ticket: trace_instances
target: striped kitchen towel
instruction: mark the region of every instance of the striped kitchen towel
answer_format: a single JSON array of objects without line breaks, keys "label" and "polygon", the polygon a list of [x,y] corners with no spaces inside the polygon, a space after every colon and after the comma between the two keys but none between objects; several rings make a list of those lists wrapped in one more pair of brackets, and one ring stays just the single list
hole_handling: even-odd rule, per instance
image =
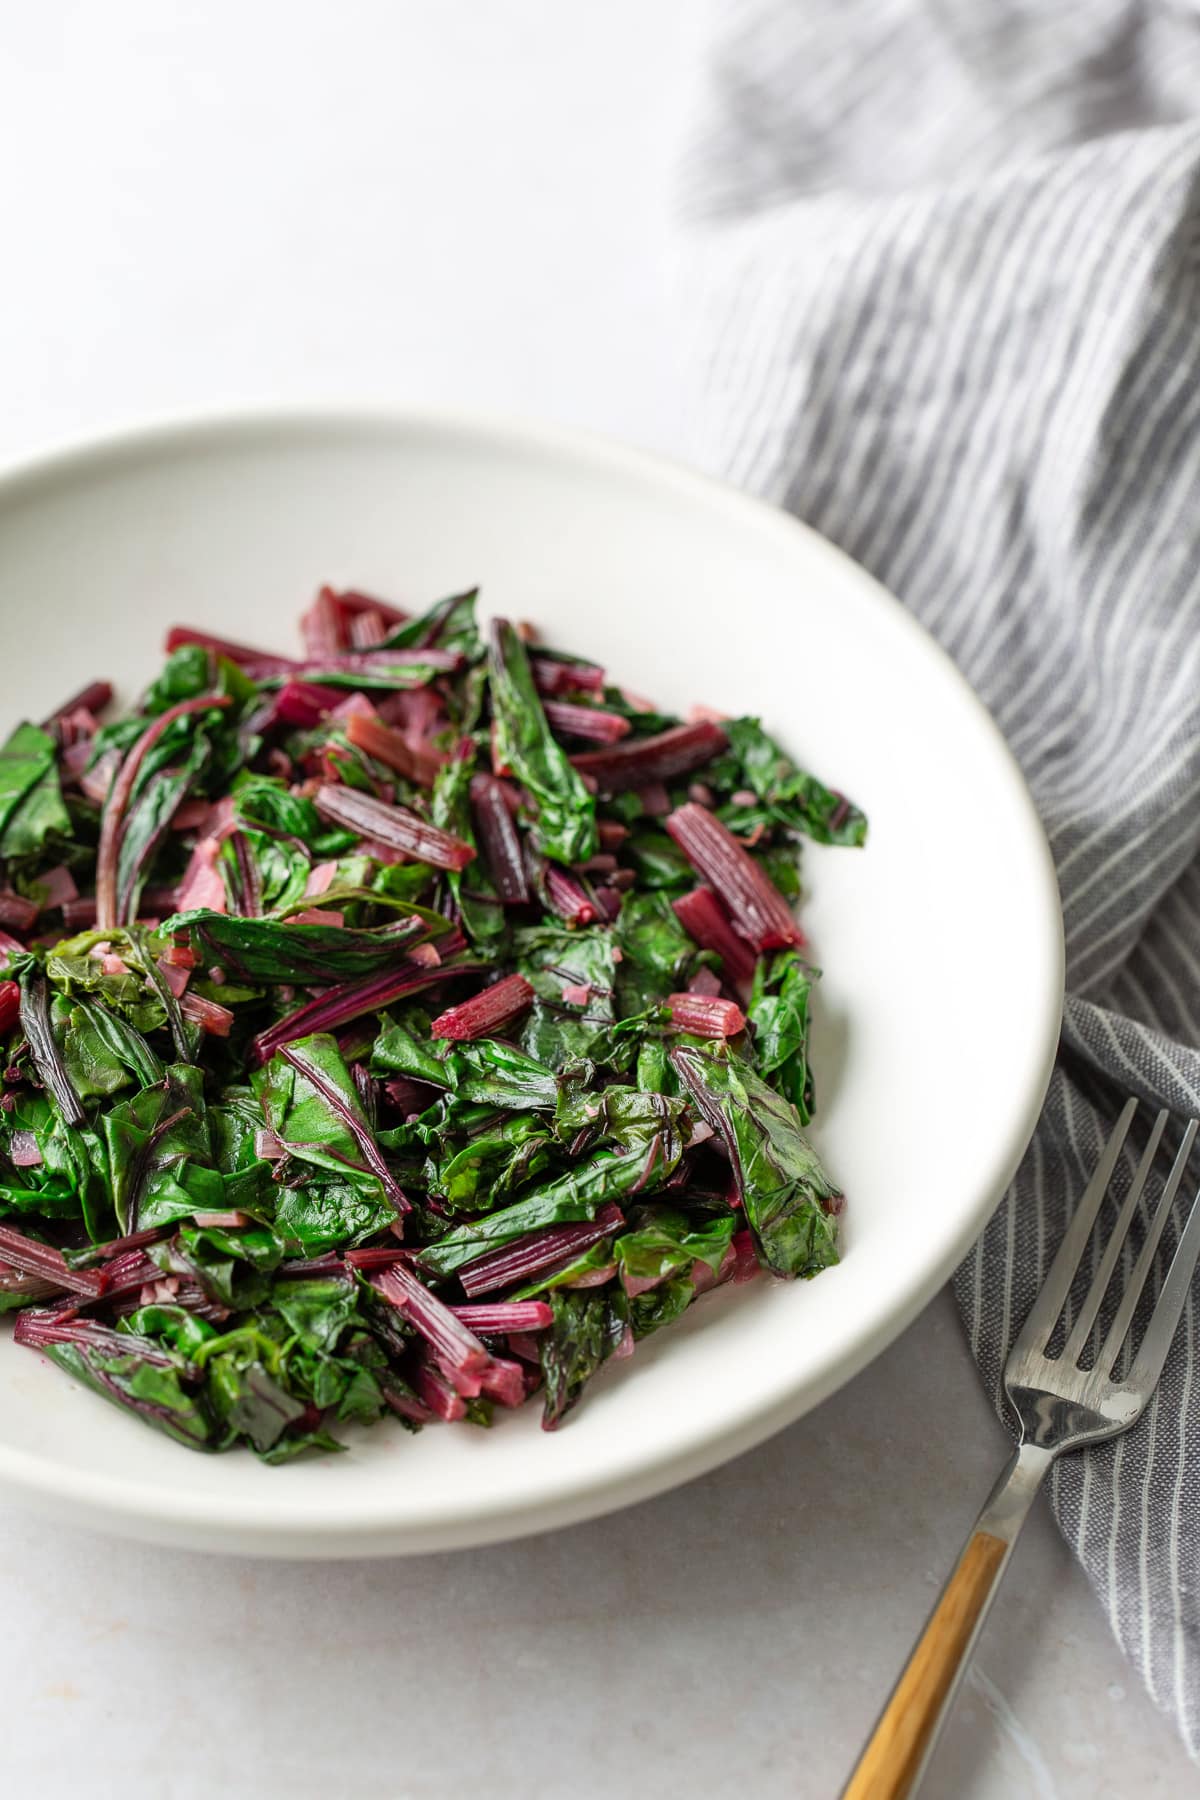
[{"label": "striped kitchen towel", "polygon": [[[955,1281],[972,1348],[999,1407],[1002,1362],[1125,1090],[1186,1113],[1200,1113],[1200,16],[1194,0],[745,0],[718,6],[683,174],[682,305],[704,381],[705,461],[810,522],[878,576],[937,636],[991,708],[1029,779],[1057,861],[1067,934],[1068,988],[1061,1053],[1036,1139],[1010,1192]],[[1052,1502],[1127,1652],[1196,1755],[1200,1752],[1200,1322],[1194,1294],[1154,1403],[1133,1433],[1055,1466]]]}]

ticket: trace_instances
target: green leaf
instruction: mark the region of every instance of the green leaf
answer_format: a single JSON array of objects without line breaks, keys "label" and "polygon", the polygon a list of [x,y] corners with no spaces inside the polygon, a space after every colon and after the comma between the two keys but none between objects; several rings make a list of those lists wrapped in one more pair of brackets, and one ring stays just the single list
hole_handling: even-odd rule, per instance
[{"label": "green leaf", "polygon": [[67,1125],[42,1095],[23,1098],[18,1094],[8,1120],[13,1129],[33,1130],[43,1161],[40,1167],[12,1172],[13,1180],[0,1189],[0,1195],[13,1210],[41,1212],[48,1217],[81,1219],[92,1242],[102,1242],[113,1236],[116,1223],[111,1201],[111,1180],[106,1147],[99,1133],[90,1126],[75,1128]]},{"label": "green leaf", "polygon": [[634,1081],[637,1087],[646,1092],[673,1095],[677,1094],[679,1085],[677,1076],[670,1060],[667,1044],[660,1038],[648,1036],[641,1040],[638,1048]]},{"label": "green leaf", "polygon": [[[357,1322],[354,1285],[341,1282],[341,1300],[331,1296],[329,1313],[314,1293],[311,1306],[299,1302],[305,1330],[288,1344],[286,1354],[287,1385],[290,1392],[311,1401],[321,1411],[336,1407],[338,1420],[370,1423],[379,1418],[386,1405],[381,1382],[403,1390],[405,1385],[392,1375],[384,1348]],[[305,1282],[293,1285],[308,1287],[327,1285]],[[348,1300],[350,1310],[347,1316],[344,1310]]]},{"label": "green leaf", "polygon": [[696,956],[696,946],[677,919],[667,893],[659,891],[637,893],[627,894],[614,930],[615,940],[622,954],[620,969],[623,999],[626,993],[640,995],[643,1006],[650,998],[661,998],[685,985],[687,974]]},{"label": "green leaf", "polygon": [[817,972],[803,964],[794,950],[786,950],[771,959],[761,958],[757,966],[747,1015],[754,1029],[754,1056],[760,1074],[778,1088],[795,1104],[801,1125],[808,1124],[813,1112],[813,1086],[808,1062],[809,1008],[812,985]]},{"label": "green leaf", "polygon": [[675,1165],[665,1149],[648,1169],[649,1154],[639,1146],[636,1150],[619,1154],[597,1151],[515,1203],[473,1222],[459,1226],[420,1251],[419,1261],[432,1275],[448,1275],[490,1250],[496,1249],[529,1231],[550,1225],[590,1220],[605,1202],[662,1185]]},{"label": "green leaf", "polygon": [[460,654],[472,663],[483,654],[475,614],[478,588],[439,601],[422,614],[413,617],[394,629],[383,642],[387,648],[422,648],[430,645]]},{"label": "green leaf", "polygon": [[[43,1212],[48,1217],[79,1218],[83,1208],[83,1190],[92,1172],[82,1133],[69,1128],[46,1095],[19,1089],[11,1095],[12,1109],[0,1116],[0,1211]],[[40,1164],[18,1170],[8,1161],[12,1133],[20,1131],[33,1134],[42,1160]]]},{"label": "green leaf", "polygon": [[629,1302],[630,1321],[635,1339],[639,1340],[679,1318],[695,1297],[695,1286],[689,1274],[678,1273],[651,1289],[636,1294]]},{"label": "green leaf", "polygon": [[719,817],[735,831],[750,829],[760,816],[763,822],[798,831],[822,843],[861,846],[866,840],[867,822],[865,815],[842,796],[796,766],[753,717],[727,721],[723,726],[742,771],[742,785],[757,795],[761,807],[752,810],[731,804],[720,809]]},{"label": "green leaf", "polygon": [[387,1408],[378,1376],[372,1369],[359,1368],[348,1372],[345,1388],[338,1405],[338,1421],[370,1424],[376,1421]]},{"label": "green leaf", "polygon": [[62,799],[57,769],[54,765],[19,803],[0,839],[0,856],[10,860],[39,853],[56,841],[63,843],[70,838],[72,827],[70,815]]},{"label": "green leaf", "polygon": [[695,884],[696,874],[683,852],[662,829],[646,829],[634,832],[621,847],[621,858],[635,869],[642,889],[684,890]]},{"label": "green leaf", "polygon": [[154,1304],[137,1309],[122,1322],[122,1327],[136,1335],[152,1338],[169,1345],[186,1360],[191,1361],[197,1351],[217,1334],[214,1325],[181,1307],[161,1304]]},{"label": "green leaf", "polygon": [[490,658],[490,684],[497,755],[536,802],[538,813],[535,831],[539,849],[545,856],[569,864],[587,860],[597,849],[594,800],[551,732],[535,684],[524,644],[511,625],[498,619],[493,622]]},{"label": "green leaf", "polygon": [[380,1194],[374,1195],[361,1191],[348,1181],[337,1181],[279,1189],[275,1215],[275,1230],[280,1237],[306,1257],[315,1257],[329,1250],[345,1248],[362,1242],[387,1229],[396,1220],[395,1208]]},{"label": "green leaf", "polygon": [[721,1134],[738,1182],[746,1216],[765,1264],[780,1276],[811,1276],[837,1261],[837,1221],[824,1205],[841,1197],[801,1132],[796,1109],[738,1058],[682,1045],[672,1052],[673,1061],[708,1122]]},{"label": "green leaf", "polygon": [[220,1211],[224,1202],[224,1188],[219,1174],[209,1166],[210,1150],[201,1071],[189,1065],[173,1065],[166,1070],[163,1081],[116,1105],[102,1120],[111,1173],[113,1201],[122,1232],[147,1229],[188,1217],[195,1211]]},{"label": "green leaf", "polygon": [[26,722],[17,726],[0,749],[0,834],[4,831],[21,800],[45,775],[54,763],[57,748],[54,738],[36,726]]},{"label": "green leaf", "polygon": [[51,1004],[52,1024],[71,1083],[82,1099],[109,1095],[136,1082],[139,1086],[151,1086],[163,1080],[164,1066],[141,1033],[117,1013],[110,1012],[101,1002],[77,995],[73,1000],[56,993]]},{"label": "green leaf", "polygon": [[452,1082],[459,1099],[476,1104],[520,1111],[555,1108],[559,1091],[557,1078],[549,1067],[510,1044],[499,1040],[481,1039],[456,1045],[441,1066]]},{"label": "green leaf", "polygon": [[57,745],[55,739],[37,726],[26,723],[19,725],[0,748],[0,858],[12,859],[40,851],[51,837],[69,838],[72,824],[62,800],[57,769]]},{"label": "green leaf", "polygon": [[656,1205],[641,1210],[634,1229],[616,1238],[613,1248],[623,1284],[636,1293],[637,1287],[649,1283],[657,1284],[680,1273],[689,1274],[697,1260],[705,1263],[715,1277],[730,1245],[737,1221],[731,1211],[696,1224],[678,1208]]},{"label": "green leaf", "polygon": [[490,1128],[471,1137],[466,1144],[457,1149],[451,1139],[440,1156],[430,1157],[426,1172],[429,1192],[457,1211],[474,1212],[509,1195],[516,1188],[542,1175],[550,1164],[553,1142],[545,1122],[533,1115],[511,1114],[497,1118]]},{"label": "green leaf", "polygon": [[268,1451],[259,1451],[259,1460],[270,1466],[278,1466],[312,1454],[323,1455],[343,1452],[347,1448],[322,1427],[308,1432],[292,1432],[280,1437]]},{"label": "green leaf", "polygon": [[213,658],[209,650],[203,645],[185,645],[170,654],[160,674],[143,697],[142,712],[156,716],[182,701],[214,691],[230,695],[234,701],[243,705],[257,696],[258,688],[235,663],[224,657]]},{"label": "green leaf", "polygon": [[801,847],[797,839],[786,839],[778,843],[762,845],[751,854],[786,900],[793,906],[800,900],[802,892],[801,873]]},{"label": "green leaf", "polygon": [[645,1154],[656,1137],[673,1167],[682,1153],[685,1135],[683,1121],[688,1105],[682,1100],[669,1098],[656,1091],[644,1092],[630,1086],[610,1086],[599,1092],[587,1088],[564,1090],[557,1111],[554,1130],[562,1143],[570,1144],[582,1133],[590,1133],[590,1142],[606,1138],[624,1149]]},{"label": "green leaf", "polygon": [[[77,1219],[80,1211],[78,1196],[71,1190],[63,1188],[60,1184],[48,1183],[40,1187],[24,1185],[14,1176],[6,1178],[3,1166],[0,1162],[0,1215],[23,1214],[39,1214],[48,1219]],[[0,1289],[0,1311],[4,1310],[5,1293]]]},{"label": "green leaf", "polygon": [[196,1280],[213,1300],[235,1312],[244,1312],[262,1304],[270,1290],[270,1276],[283,1257],[283,1245],[276,1233],[266,1226],[228,1227],[182,1225],[173,1240],[149,1247],[148,1254],[169,1274],[184,1274]]},{"label": "green leaf", "polygon": [[200,1353],[207,1376],[207,1390],[214,1410],[230,1434],[245,1436],[260,1453],[271,1451],[293,1424],[305,1415],[306,1404],[288,1393],[279,1379],[283,1372],[279,1346],[253,1327],[243,1327],[209,1341]]},{"label": "green leaf", "polygon": [[[425,862],[415,861],[410,863],[371,865],[375,872],[369,879],[370,897],[397,904],[414,904],[424,899],[429,900],[440,872]],[[322,901],[328,901],[328,894]]]},{"label": "green leaf", "polygon": [[248,1087],[230,1086],[222,1092],[219,1102],[210,1105],[208,1112],[212,1158],[216,1167],[226,1176],[259,1165],[260,1160],[255,1145],[256,1134],[263,1124],[262,1110],[252,1090]]},{"label": "green leaf", "polygon": [[[126,931],[91,931],[60,943],[47,953],[45,971],[49,981],[64,995],[87,997],[101,1003],[108,1013],[124,1020],[142,1034],[157,1030],[167,1021],[163,1001],[153,992],[147,992],[140,975],[132,971],[143,964],[143,954],[136,940]],[[99,942],[109,942],[131,966],[131,973],[120,975],[105,975],[100,961],[87,952]]]},{"label": "green leaf", "polygon": [[45,1344],[43,1353],[75,1379],[111,1402],[135,1413],[141,1420],[194,1450],[213,1448],[213,1426],[200,1397],[190,1392],[183,1382],[189,1366],[158,1343],[127,1333],[96,1327],[93,1341]]},{"label": "green leaf", "polygon": [[326,986],[333,979],[357,978],[380,972],[403,961],[414,945],[430,936],[425,920],[415,914],[396,923],[368,930],[232,916],[200,909],[171,917],[161,928],[164,935],[184,935],[205,968],[218,965],[239,981]]},{"label": "green leaf", "polygon": [[536,994],[550,1005],[577,1012],[579,1007],[562,1000],[563,985],[591,988],[587,1012],[611,1022],[615,964],[613,956],[615,942],[611,928],[602,926],[574,930],[551,922],[517,931],[513,940],[517,966],[533,987]]},{"label": "green leaf", "polygon": [[549,1299],[555,1316],[551,1327],[539,1335],[540,1360],[545,1386],[543,1426],[552,1430],[577,1402],[584,1386],[620,1345],[628,1323],[628,1304],[619,1289],[554,1292]]},{"label": "green leaf", "polygon": [[[125,815],[118,856],[119,917],[127,921],[135,919],[141,894],[169,830],[176,810],[202,777],[212,758],[212,744],[207,734],[198,727],[180,745],[176,731],[171,730],[150,751],[143,763]],[[193,716],[175,722],[180,727],[194,724]]]},{"label": "green leaf", "polygon": [[142,702],[143,712],[158,715],[183,700],[198,697],[208,691],[211,678],[209,651],[202,645],[194,644],[181,647],[169,655],[160,674],[147,690]]},{"label": "green leaf", "polygon": [[[295,844],[250,827],[242,827],[241,836],[257,871],[261,906],[265,913],[285,913],[290,909],[301,909],[311,904],[306,892],[313,866],[306,852]],[[222,844],[220,852],[221,872],[229,892],[232,876],[236,880],[240,873],[235,839],[229,838]]]},{"label": "green leaf", "polygon": [[247,771],[239,776],[232,789],[235,818],[243,829],[298,840],[311,854],[313,860],[333,860],[353,849],[357,839],[355,833],[324,822],[310,798],[292,792],[281,779]]},{"label": "green leaf", "polygon": [[[537,1000],[521,1031],[521,1048],[529,1056],[555,1072],[590,1055],[605,1038],[615,1017],[614,994],[617,964],[614,959],[615,940],[608,926],[573,930],[553,923],[521,930],[513,934],[517,970],[532,984]],[[583,1003],[563,1000],[563,988],[586,990],[589,997]]]},{"label": "green leaf", "polygon": [[452,1077],[445,1063],[433,1054],[429,1046],[429,1015],[415,1009],[399,1013],[384,1013],[383,1026],[371,1049],[370,1064],[371,1073],[379,1075],[402,1074],[443,1088],[450,1085]]},{"label": "green leaf", "polygon": [[[170,654],[157,678],[142,697],[142,714],[159,715],[182,700],[193,700],[203,693],[226,693],[235,704],[230,711],[244,711],[260,691],[247,674],[227,657],[215,657],[201,644],[184,644]],[[147,725],[143,717],[139,724]]]},{"label": "green leaf", "polygon": [[[374,1200],[381,1192],[379,1179],[363,1162],[360,1142],[351,1126],[303,1071],[278,1054],[252,1076],[252,1087],[260,1101],[267,1123],[296,1160],[334,1174]],[[303,1058],[340,1097],[345,1110],[366,1131],[368,1127],[358,1094],[334,1037],[317,1033],[288,1047]]]},{"label": "green leaf", "polygon": [[305,1347],[321,1351],[333,1351],[345,1330],[357,1316],[357,1292],[353,1282],[336,1278],[280,1280],[276,1283],[273,1295],[275,1306]]}]

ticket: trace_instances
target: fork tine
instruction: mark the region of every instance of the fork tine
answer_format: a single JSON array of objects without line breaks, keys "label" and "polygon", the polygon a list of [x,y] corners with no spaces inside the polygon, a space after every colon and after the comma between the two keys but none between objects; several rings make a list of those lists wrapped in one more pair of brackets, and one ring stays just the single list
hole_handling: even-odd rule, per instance
[{"label": "fork tine", "polygon": [[1186,1226],[1182,1234],[1154,1311],[1128,1377],[1129,1382],[1140,1384],[1145,1392],[1156,1384],[1180,1321],[1200,1252],[1200,1206],[1194,1199]]},{"label": "fork tine", "polygon": [[1078,1363],[1108,1288],[1119,1256],[1154,1162],[1169,1115],[1165,1108],[1157,1116],[1130,1187],[1104,1249],[1103,1255],[1090,1289],[1074,1322],[1062,1354],[1065,1363]]},{"label": "fork tine", "polygon": [[1125,1104],[1055,1256],[1053,1263],[1013,1348],[1012,1355],[1044,1352],[1069,1292],[1137,1107],[1137,1100],[1131,1097]]},{"label": "fork tine", "polygon": [[1128,1284],[1095,1363],[1096,1373],[1106,1376],[1110,1374],[1130,1327],[1190,1156],[1200,1126],[1200,1122],[1192,1119],[1185,1129],[1180,1146]]}]

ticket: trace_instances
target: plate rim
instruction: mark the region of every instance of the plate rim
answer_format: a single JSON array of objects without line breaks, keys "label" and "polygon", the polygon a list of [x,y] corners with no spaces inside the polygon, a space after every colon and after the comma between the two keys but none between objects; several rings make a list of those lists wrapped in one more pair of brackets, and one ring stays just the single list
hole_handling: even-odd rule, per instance
[{"label": "plate rim", "polygon": [[928,656],[931,651],[989,743],[1022,818],[1031,870],[1040,883],[1045,956],[1051,977],[1029,1037],[1038,1050],[1031,1062],[1004,1154],[928,1268],[884,1307],[847,1356],[823,1365],[802,1384],[746,1407],[737,1424],[696,1431],[686,1446],[645,1452],[635,1470],[583,1481],[544,1500],[537,1495],[412,1522],[378,1514],[319,1523],[283,1519],[245,1498],[216,1512],[210,1497],[141,1488],[137,1480],[73,1469],[65,1479],[60,1465],[0,1441],[0,1485],[17,1500],[37,1500],[55,1517],[136,1538],[210,1551],[315,1558],[386,1556],[485,1545],[576,1523],[665,1492],[747,1451],[822,1403],[886,1349],[928,1304],[982,1230],[1015,1173],[1033,1134],[1054,1066],[1064,998],[1065,946],[1057,880],[1049,844],[1023,773],[988,709],[949,655],[900,600],[848,555],[794,515],[669,456],[585,429],[494,410],[297,402],[156,413],[115,427],[60,437],[17,456],[0,459],[0,512],[23,496],[149,453],[283,437],[320,439],[338,431],[387,437],[432,435],[556,455],[697,499],[754,530],[806,548],[872,594]]}]

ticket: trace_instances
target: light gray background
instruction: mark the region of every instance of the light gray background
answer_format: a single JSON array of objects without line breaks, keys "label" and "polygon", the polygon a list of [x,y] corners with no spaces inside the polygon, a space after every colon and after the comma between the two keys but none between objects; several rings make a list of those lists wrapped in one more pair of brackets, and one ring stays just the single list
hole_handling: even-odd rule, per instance
[{"label": "light gray background", "polygon": [[[0,6],[0,125],[5,271],[0,360],[0,460],[65,437],[179,409],[285,398],[481,406],[539,413],[687,455],[686,386],[661,269],[666,186],[696,26],[684,0],[498,0],[466,7],[411,0],[213,0],[193,9],[140,0]],[[184,1556],[53,1529],[0,1499],[5,1576],[0,1656],[7,1778],[55,1799],[76,1789],[148,1797],[378,1795],[548,1800],[561,1796],[832,1795],[842,1781],[1005,1450],[944,1293],[897,1345],[831,1402],[767,1446],[688,1488],[606,1520],[509,1547],[404,1563],[314,1566]],[[1174,1796],[1200,1790],[1195,1770],[1123,1661],[1082,1577],[1041,1508],[1030,1525],[928,1789],[931,1798]]]}]

